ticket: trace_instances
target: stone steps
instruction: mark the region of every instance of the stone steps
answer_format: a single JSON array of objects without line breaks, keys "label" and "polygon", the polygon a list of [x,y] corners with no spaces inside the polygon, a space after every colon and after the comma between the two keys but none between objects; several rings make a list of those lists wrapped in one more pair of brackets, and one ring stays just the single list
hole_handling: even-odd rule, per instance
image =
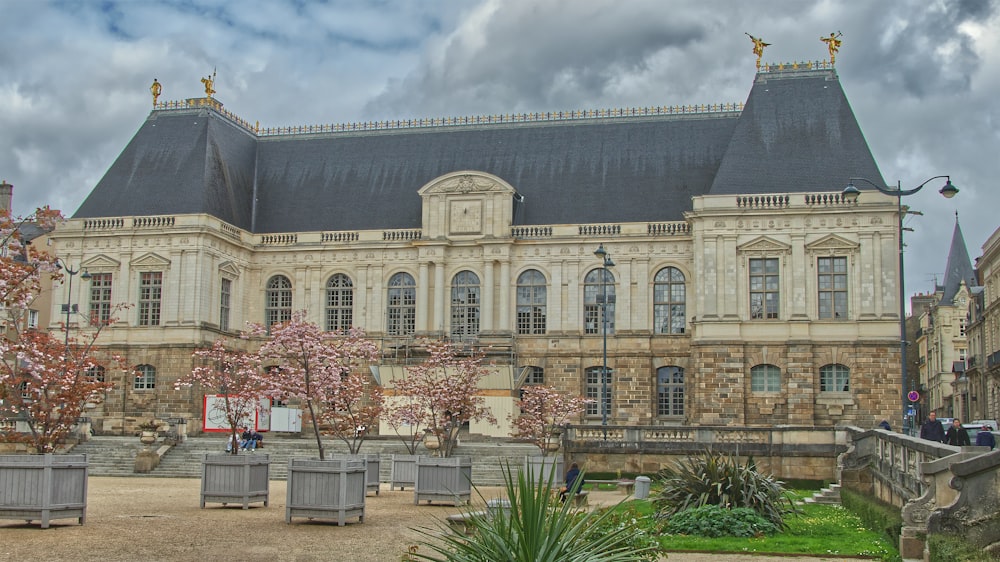
[{"label": "stone steps", "polygon": [[811,497],[803,500],[802,503],[830,504],[837,505],[841,504],[840,492],[841,486],[838,484],[832,484],[827,487],[822,489]]}]

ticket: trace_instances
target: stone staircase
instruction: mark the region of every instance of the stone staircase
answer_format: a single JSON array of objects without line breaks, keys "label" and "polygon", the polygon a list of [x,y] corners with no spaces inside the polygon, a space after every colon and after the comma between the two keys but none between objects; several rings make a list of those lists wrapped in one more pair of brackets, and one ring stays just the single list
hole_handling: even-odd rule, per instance
[{"label": "stone staircase", "polygon": [[[96,436],[72,449],[76,453],[88,453],[90,461],[90,476],[133,476],[183,478],[200,478],[202,455],[224,453],[225,441],[223,436],[189,437],[185,442],[173,446],[161,459],[159,466],[148,474],[133,473],[135,455],[142,447],[136,437],[114,437]],[[524,457],[537,455],[538,449],[531,444],[489,441],[485,442],[471,442],[465,440],[455,449],[454,456],[471,456],[473,483],[484,486],[499,486],[503,484],[502,464],[506,461],[515,469],[524,464]],[[264,440],[264,446],[255,452],[242,454],[268,455],[271,462],[270,472],[272,480],[285,480],[289,458],[318,458],[314,438],[280,437],[268,434]],[[380,481],[389,482],[391,478],[391,455],[408,453],[398,439],[367,439],[362,448],[361,453],[380,455]],[[340,441],[323,440],[326,455],[347,454],[346,446]],[[426,450],[420,447],[418,454],[427,454]],[[162,445],[160,441],[153,445],[154,449]]]},{"label": "stone staircase", "polygon": [[841,502],[840,491],[841,485],[837,484],[831,484],[827,487],[822,489],[809,498],[805,498],[802,503],[830,504],[839,505]]}]

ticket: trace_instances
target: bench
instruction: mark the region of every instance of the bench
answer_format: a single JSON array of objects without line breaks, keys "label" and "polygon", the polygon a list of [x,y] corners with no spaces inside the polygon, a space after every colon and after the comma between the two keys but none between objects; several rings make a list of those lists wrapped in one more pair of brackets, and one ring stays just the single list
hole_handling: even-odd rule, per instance
[{"label": "bench", "polygon": [[473,512],[467,512],[459,513],[447,516],[446,519],[448,526],[457,532],[464,535],[472,535],[474,532],[474,527],[471,523],[472,518],[484,517],[487,515],[487,511],[477,511]]},{"label": "bench", "polygon": [[635,481],[633,480],[621,480],[616,483],[617,489],[625,495],[631,495],[634,493]]},{"label": "bench", "polygon": [[584,507],[588,506],[588,491],[581,491],[576,493],[573,499],[573,503],[574,507]]}]

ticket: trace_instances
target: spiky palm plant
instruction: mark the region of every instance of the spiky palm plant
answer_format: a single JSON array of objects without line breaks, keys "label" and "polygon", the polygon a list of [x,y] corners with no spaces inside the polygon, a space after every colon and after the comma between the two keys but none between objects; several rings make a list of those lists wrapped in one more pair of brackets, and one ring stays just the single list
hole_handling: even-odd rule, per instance
[{"label": "spiky palm plant", "polygon": [[[470,522],[473,531],[471,535],[463,535],[443,527],[418,529],[426,540],[420,542],[432,552],[424,554],[412,548],[409,554],[411,560],[463,562],[623,562],[656,560],[659,548],[653,546],[637,547],[631,540],[632,529],[616,533],[594,532],[612,514],[611,510],[588,512],[573,508],[570,501],[562,503],[551,493],[553,481],[551,474],[548,481],[527,477],[521,469],[514,475],[508,465],[503,470],[506,491],[510,506],[509,512],[472,515]],[[578,490],[569,490],[571,496]]]},{"label": "spiky palm plant", "polygon": [[780,481],[758,471],[752,457],[741,465],[738,459],[728,454],[707,450],[700,455],[675,462],[673,466],[662,469],[658,474],[660,490],[652,500],[659,516],[666,517],[690,508],[712,505],[728,508],[746,507],[752,509],[781,529],[785,529],[784,515],[799,512]]}]

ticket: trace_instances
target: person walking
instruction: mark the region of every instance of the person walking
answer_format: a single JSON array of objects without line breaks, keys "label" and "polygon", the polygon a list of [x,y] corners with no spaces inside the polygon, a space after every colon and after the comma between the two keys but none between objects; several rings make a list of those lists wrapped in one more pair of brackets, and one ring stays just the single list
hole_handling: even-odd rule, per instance
[{"label": "person walking", "polygon": [[936,413],[932,411],[929,413],[928,418],[921,427],[920,432],[920,438],[931,441],[944,442],[945,438],[943,426],[936,418]]},{"label": "person walking", "polygon": [[959,418],[954,418],[952,426],[947,431],[945,435],[945,443],[950,445],[959,446],[970,446],[971,444],[969,436],[965,429],[962,426]]},{"label": "person walking", "polygon": [[996,440],[988,425],[983,425],[981,429],[977,434],[975,444],[978,446],[988,446],[991,450],[996,448]]}]

